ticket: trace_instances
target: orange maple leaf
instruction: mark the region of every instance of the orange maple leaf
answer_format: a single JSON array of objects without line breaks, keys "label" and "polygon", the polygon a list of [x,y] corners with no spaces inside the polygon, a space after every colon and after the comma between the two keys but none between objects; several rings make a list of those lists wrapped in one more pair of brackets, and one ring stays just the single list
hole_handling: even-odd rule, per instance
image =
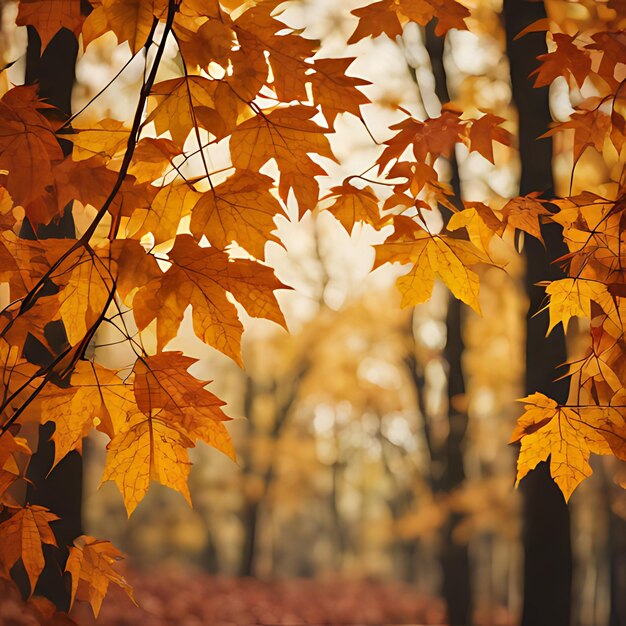
[{"label": "orange maple leaf", "polygon": [[525,196],[514,198],[508,201],[502,210],[503,222],[504,226],[510,225],[531,235],[543,243],[540,224],[540,217],[552,214],[544,207],[545,201],[540,198],[540,192],[533,192]]},{"label": "orange maple leaf", "polygon": [[109,584],[113,583],[123,589],[131,600],[136,604],[131,587],[122,575],[115,571],[113,566],[125,556],[108,541],[103,541],[87,535],[82,535],[74,540],[74,544],[70,549],[65,571],[70,573],[72,581],[71,596],[71,607],[77,598],[86,600],[90,603],[95,617],[97,618],[104,598],[107,592]]},{"label": "orange maple leaf", "polygon": [[179,352],[164,352],[137,360],[134,369],[134,392],[138,408],[145,413],[164,408],[163,418],[174,420],[172,424],[182,430],[192,439],[199,439],[221,451],[232,459],[236,460],[235,452],[228,432],[222,422],[229,419],[220,408],[226,404],[205,388],[206,382],[200,381],[186,370],[198,361]]},{"label": "orange maple leaf", "polygon": [[265,254],[265,244],[269,241],[279,241],[272,233],[276,226],[274,220],[275,216],[285,214],[281,205],[270,192],[275,182],[269,177],[249,170],[245,171],[238,170],[224,182],[204,193],[193,209],[190,227],[191,231],[198,239],[204,234],[212,245],[219,249],[223,250],[234,241],[258,259],[264,260]]},{"label": "orange maple leaf", "polygon": [[133,309],[139,329],[144,330],[153,319],[157,324],[157,342],[159,351],[175,336],[187,307],[191,304],[194,330],[201,339],[241,364],[240,340],[243,328],[234,305],[226,298],[226,292],[230,292],[244,307],[249,314],[256,317],[263,317],[284,325],[284,319],[273,292],[285,286],[276,279],[271,269],[249,260],[229,260],[227,255],[213,248],[202,248],[188,235],[179,235],[168,257],[171,267],[161,276],[151,281],[137,292],[133,301]]},{"label": "orange maple leaf", "polygon": [[554,33],[553,38],[557,48],[552,52],[541,55],[537,58],[542,62],[540,66],[529,75],[536,75],[535,87],[541,87],[551,84],[557,77],[562,76],[568,77],[570,73],[575,79],[580,88],[591,71],[591,59],[589,53],[577,46],[573,43],[576,37],[561,33]]},{"label": "orange maple leaf", "polygon": [[44,557],[41,544],[57,545],[49,523],[60,519],[44,507],[36,505],[28,505],[22,508],[12,509],[13,513],[9,519],[0,524],[0,573],[3,577],[8,578],[10,568],[21,558],[30,583],[30,590],[32,595],[44,566]]},{"label": "orange maple leaf", "polygon": [[285,108],[277,108],[270,112],[257,115],[241,124],[233,131],[230,141],[231,158],[234,166],[239,169],[257,171],[270,159],[274,159],[280,172],[279,194],[283,201],[287,201],[288,193],[292,188],[299,205],[300,215],[316,207],[319,196],[319,186],[314,176],[326,174],[325,170],[310,158],[309,153],[335,160],[326,135],[328,131],[318,125],[311,119],[317,112],[315,108],[302,105],[296,105]]},{"label": "orange maple leaf", "polygon": [[16,25],[29,25],[35,28],[41,39],[41,50],[43,51],[54,36],[61,28],[66,28],[78,36],[82,27],[85,17],[81,12],[81,0],[20,0],[18,14],[16,18]]},{"label": "orange maple leaf", "polygon": [[329,195],[324,198],[333,198],[333,203],[327,209],[341,223],[349,234],[358,220],[369,224],[378,230],[384,226],[380,216],[379,201],[371,187],[367,186],[362,189],[355,187],[346,180],[342,185],[331,188]]}]

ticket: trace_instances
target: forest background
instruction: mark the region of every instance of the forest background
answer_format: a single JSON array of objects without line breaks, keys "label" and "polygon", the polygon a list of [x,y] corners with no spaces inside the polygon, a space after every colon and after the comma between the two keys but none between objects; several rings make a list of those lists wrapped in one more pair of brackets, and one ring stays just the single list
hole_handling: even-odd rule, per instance
[{"label": "forest background", "polygon": [[[3,245],[17,265],[3,264],[3,351],[5,374],[3,437],[3,568],[28,597],[33,588],[68,609],[70,580],[98,613],[102,581],[84,570],[59,575],[65,546],[84,533],[72,554],[84,554],[95,537],[110,540],[127,555],[140,609],[118,596],[104,602],[99,621],[197,619],[209,613],[216,622],[383,622],[617,625],[623,623],[626,560],[623,479],[624,421],[622,414],[621,211],[623,207],[624,11],[620,2],[437,2],[377,4],[319,2],[175,3],[174,35],[167,39],[168,3],[81,3],[75,23],[41,17],[41,2],[3,3],[4,138],[16,133],[12,117],[31,107],[30,125],[48,124],[57,146],[37,137],[50,158],[55,191],[41,201],[45,167],[4,143]],[[210,432],[186,422],[185,442],[200,437],[227,455],[201,445],[190,450],[189,493],[177,471],[148,459],[147,476],[183,493],[153,483],[148,492],[111,460],[124,455],[108,438],[155,428],[153,410],[176,412],[152,392],[150,373],[175,380],[190,367],[193,402],[211,411],[216,424]],[[108,278],[95,278],[99,291],[72,290],[53,263],[68,251],[57,237],[70,218],[74,233],[85,233],[106,198],[106,187],[125,166],[124,185],[108,217],[113,240],[138,241],[159,258],[158,270],[142,267],[137,247],[107,248],[118,292],[134,307],[98,318],[109,289]],[[174,325],[163,316],[167,260],[176,236],[179,261],[207,249],[229,254],[235,269],[207,328],[183,306]],[[132,386],[143,417],[119,428],[100,394],[110,385]],[[521,408],[513,400],[536,391],[575,408],[558,410],[543,397],[530,398],[513,440],[522,438],[521,475],[552,451],[552,470],[543,462],[514,490],[517,445],[509,446]],[[110,16],[120,7],[146,5],[159,24],[142,39]],[[33,548],[9,549],[18,515],[23,538],[26,514],[36,515],[46,566],[40,569]],[[128,133],[142,85],[153,85],[141,116],[143,137],[127,165]],[[44,368],[38,348],[53,356],[53,380],[29,408],[19,409]],[[276,128],[296,127],[286,156],[263,134],[266,113]],[[245,94],[253,115],[225,102],[210,91],[220,84]],[[296,581],[284,588],[226,581],[215,575]],[[34,103],[33,92],[13,87],[26,81],[73,120]],[[443,281],[432,284],[418,258],[428,232],[430,273]],[[138,337],[148,362],[128,379]],[[591,420],[581,406],[603,406],[595,431],[581,431]],[[214,221],[229,202],[239,207],[227,227]],[[50,605],[30,599],[30,612],[52,621]],[[566,254],[569,246],[569,278],[548,262]],[[55,345],[51,327],[63,322],[66,342]],[[242,220],[252,201],[263,207],[256,220]],[[553,382],[567,359],[572,381]],[[570,455],[557,467],[554,453],[566,442]],[[37,250],[24,230],[27,219],[36,226]],[[78,602],[73,615],[83,624],[92,618]],[[563,439],[549,424],[575,424]],[[99,401],[75,393],[95,384]],[[76,73],[70,59],[82,27]],[[458,261],[439,256],[443,240]],[[72,421],[72,401],[82,409],[82,421]],[[52,280],[63,297],[41,291]],[[238,315],[246,329],[238,352]],[[219,63],[236,71],[214,78]],[[202,202],[216,185],[218,202]],[[158,361],[165,345],[175,361]],[[42,517],[41,504],[63,519]],[[95,283],[77,271],[77,285]],[[107,569],[107,581],[128,584]],[[246,176],[232,175],[229,158]],[[38,450],[27,470],[28,449]],[[118,560],[110,544],[104,558]],[[326,606],[313,593],[334,598]],[[322,581],[310,588],[300,578]]]}]

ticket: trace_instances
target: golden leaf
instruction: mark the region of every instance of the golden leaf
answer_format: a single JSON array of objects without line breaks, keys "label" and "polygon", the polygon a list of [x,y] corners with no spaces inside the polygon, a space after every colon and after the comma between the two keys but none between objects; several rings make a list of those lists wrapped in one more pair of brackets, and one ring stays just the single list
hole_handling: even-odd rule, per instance
[{"label": "golden leaf", "polygon": [[204,193],[193,209],[190,227],[191,231],[198,239],[204,234],[212,245],[221,250],[234,241],[255,257],[262,260],[265,256],[265,244],[269,241],[279,241],[272,233],[276,226],[273,219],[277,215],[285,215],[281,205],[270,192],[275,183],[270,177],[251,171],[236,171],[231,177],[211,190]]},{"label": "golden leaf", "polygon": [[56,541],[49,524],[59,518],[44,507],[36,505],[28,505],[22,508],[15,510],[9,519],[0,524],[0,574],[7,578],[10,568],[21,558],[29,580],[31,595],[34,591],[37,582],[44,566],[44,557],[42,549],[42,544],[56,545]]},{"label": "golden leaf", "polygon": [[[87,535],[82,535],[74,540],[74,544],[70,549],[65,571],[71,573],[72,583],[70,608],[74,603],[75,599],[85,599],[90,603],[95,617],[97,618],[104,598],[107,592],[109,584],[113,583],[123,589],[131,600],[136,604],[131,587],[122,575],[115,571],[114,564],[124,558],[123,554],[119,551],[108,541],[103,541]],[[81,593],[81,582],[86,586],[86,591]]]},{"label": "golden leaf", "polygon": [[555,401],[539,392],[519,400],[525,403],[525,412],[518,420],[517,426],[511,438],[511,442],[521,441],[521,448],[517,464],[517,483],[541,461],[546,461],[550,456],[550,467],[551,475],[560,488],[567,502],[577,485],[593,473],[589,461],[590,453],[605,455],[613,453],[622,459],[626,459],[626,424],[623,407],[573,406],[559,406]]}]

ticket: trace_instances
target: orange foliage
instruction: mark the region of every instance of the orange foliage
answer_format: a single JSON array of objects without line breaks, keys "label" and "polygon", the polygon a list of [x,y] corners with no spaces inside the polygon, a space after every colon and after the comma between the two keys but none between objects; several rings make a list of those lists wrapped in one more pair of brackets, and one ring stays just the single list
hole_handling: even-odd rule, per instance
[{"label": "orange foliage", "polygon": [[[0,99],[0,267],[0,279],[9,285],[11,301],[0,314],[2,414],[0,425],[0,487],[3,521],[0,525],[0,576],[8,577],[12,565],[21,558],[33,589],[43,565],[42,543],[54,544],[54,513],[35,506],[17,506],[7,490],[24,476],[24,461],[31,451],[18,433],[25,418],[54,423],[55,463],[80,445],[93,427],[110,437],[104,479],[117,482],[130,515],[154,479],[188,496],[189,449],[198,439],[235,458],[219,400],[188,370],[195,360],[167,349],[190,306],[196,336],[242,365],[240,342],[243,329],[233,298],[251,315],[286,324],[274,291],[286,288],[263,262],[266,242],[276,240],[274,219],[294,200],[300,216],[317,209],[325,161],[336,160],[329,141],[337,116],[348,113],[361,118],[361,107],[370,102],[361,89],[368,81],[346,74],[354,58],[313,59],[320,45],[279,20],[281,0],[207,2],[203,0],[91,0],[92,11],[85,19],[79,0],[20,0],[17,23],[37,28],[44,48],[62,26],[79,35],[84,46],[109,31],[135,55],[152,46],[133,121],[104,119],[87,127],[54,121],[51,106],[38,98],[36,87],[14,86]],[[626,313],[626,282],[623,246],[626,179],[615,180],[609,198],[587,193],[548,202],[537,194],[511,200],[502,210],[471,201],[458,210],[449,187],[438,179],[435,161],[452,154],[458,142],[493,163],[495,143],[510,147],[513,137],[489,111],[472,120],[450,105],[437,117],[419,121],[403,110],[376,162],[378,181],[355,174],[330,190],[328,207],[349,233],[357,221],[394,230],[376,250],[376,264],[400,262],[411,267],[398,281],[405,307],[427,300],[438,277],[462,300],[479,312],[479,278],[472,266],[491,263],[490,242],[518,229],[541,239],[540,222],[560,223],[570,253],[562,259],[570,277],[547,285],[551,328],[576,316],[590,319],[590,352],[572,367],[575,404],[562,407],[538,393],[530,397],[513,439],[522,441],[518,478],[552,454],[552,472],[566,497],[589,472],[589,452],[626,458],[623,383],[626,367],[623,320]],[[622,154],[625,138],[624,35],[613,22],[571,36],[549,20],[536,28],[547,28],[555,49],[541,58],[536,80],[538,87],[561,77],[575,90],[590,80],[597,94],[580,102],[569,121],[556,124],[550,133],[574,130],[574,162],[588,148]],[[396,37],[410,20],[422,25],[437,19],[436,34],[467,27],[469,10],[455,0],[382,0],[353,11],[358,21],[349,43],[381,35]],[[109,544],[83,535],[72,549],[67,567],[72,577],[72,598],[87,598],[97,615],[110,581],[129,591],[128,583],[111,567],[122,556]],[[99,328],[110,324],[123,334],[137,358],[123,373],[103,367],[89,349]],[[18,235],[26,221],[35,229],[56,220],[70,206],[90,208],[90,220],[73,239],[23,239]],[[176,45],[181,75],[161,81],[159,67],[167,44]],[[50,366],[29,363],[23,348],[29,334],[50,351]],[[442,230],[433,231],[425,214],[440,204],[455,213]],[[61,321],[67,338],[60,350],[50,346],[47,331],[52,321]],[[211,150],[228,144],[229,166],[213,172]],[[186,177],[184,166],[194,156],[205,169],[200,176]],[[237,244],[253,258],[232,258],[232,244]],[[355,184],[362,179],[389,191],[388,195]],[[64,158],[59,139],[72,141],[72,153]],[[140,335],[132,332],[129,309]]]}]

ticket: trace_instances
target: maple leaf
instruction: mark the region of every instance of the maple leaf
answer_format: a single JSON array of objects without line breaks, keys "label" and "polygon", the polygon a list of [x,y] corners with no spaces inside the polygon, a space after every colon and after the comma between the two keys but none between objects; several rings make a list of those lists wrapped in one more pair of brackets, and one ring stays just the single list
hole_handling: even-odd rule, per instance
[{"label": "maple leaf", "polygon": [[181,151],[175,143],[165,138],[160,138],[156,139],[147,137],[141,139],[135,147],[131,164],[129,168],[129,174],[133,175],[138,182],[152,182],[162,176],[175,157],[180,155]]},{"label": "maple leaf", "polygon": [[152,234],[156,245],[166,242],[175,238],[177,233],[179,224],[182,219],[189,215],[201,196],[192,186],[186,183],[179,183],[175,182],[160,188],[148,206],[144,208],[135,208],[130,217],[126,230],[128,236],[139,238],[148,233]]},{"label": "maple leaf", "polygon": [[302,101],[307,99],[306,84],[308,80],[306,73],[310,66],[305,61],[314,55],[319,46],[319,41],[308,39],[295,32],[286,32],[286,25],[271,15],[277,3],[273,2],[263,2],[249,8],[239,17],[235,21],[233,26],[242,49],[247,57],[256,57],[260,60],[266,56],[272,71],[272,81],[271,85],[280,101],[287,102],[294,100]]},{"label": "maple leaf", "polygon": [[[131,587],[122,575],[114,569],[114,565],[125,557],[124,555],[109,542],[100,540],[88,535],[82,535],[74,540],[74,544],[70,549],[65,571],[70,573],[72,581],[70,609],[77,597],[86,600],[90,603],[95,617],[97,618],[104,598],[107,592],[109,584],[113,583],[123,589],[131,600],[136,604]],[[86,591],[81,593],[81,583],[87,587]]]},{"label": "maple leaf", "polygon": [[355,43],[369,36],[374,37],[385,34],[392,39],[402,34],[402,26],[394,7],[394,2],[391,0],[381,0],[361,8],[354,9],[351,13],[359,19],[356,30],[348,40],[348,44]]},{"label": "maple leaf", "polygon": [[414,157],[419,162],[425,162],[428,155],[449,157],[464,131],[464,122],[460,120],[459,112],[444,109],[439,117],[430,118],[423,122],[412,118],[408,118],[391,126],[391,130],[399,131],[391,138],[385,141],[386,148],[377,161],[381,171],[391,160],[400,158],[408,147],[412,146]]},{"label": "maple leaf", "polygon": [[117,38],[119,43],[128,42],[132,53],[136,54],[145,44],[151,30],[154,18],[163,15],[167,8],[167,0],[102,0],[102,9],[108,25],[109,29],[113,31]]},{"label": "maple leaf", "polygon": [[10,485],[18,479],[20,475],[20,468],[15,457],[16,453],[30,457],[31,451],[26,440],[21,437],[16,437],[9,431],[5,431],[0,437],[0,498],[3,495]]},{"label": "maple leaf", "polygon": [[269,177],[255,172],[238,170],[224,182],[203,194],[193,209],[190,226],[191,231],[198,239],[204,234],[212,245],[221,250],[234,241],[255,257],[263,261],[265,255],[264,250],[267,241],[279,241],[272,233],[276,226],[274,220],[276,215],[285,215],[281,205],[270,192],[275,182]]},{"label": "maple leaf", "polygon": [[230,141],[231,158],[234,166],[239,169],[257,171],[270,159],[274,159],[280,172],[279,195],[285,203],[291,188],[299,204],[300,216],[317,205],[319,194],[319,186],[314,177],[326,174],[325,170],[311,159],[309,154],[314,154],[335,160],[326,136],[327,130],[319,126],[311,119],[317,112],[315,108],[302,105],[297,105],[285,108],[279,108],[267,113],[257,115],[241,124],[233,131]]},{"label": "maple leaf", "polygon": [[362,189],[355,187],[346,180],[342,185],[333,187],[325,198],[332,198],[334,203],[327,208],[342,225],[349,234],[358,220],[371,225],[378,230],[383,226],[380,216],[379,201],[371,187],[367,186]]},{"label": "maple leaf", "polygon": [[604,147],[605,140],[611,129],[611,118],[598,108],[592,110],[586,111],[576,111],[571,115],[570,120],[557,124],[543,136],[549,136],[553,135],[557,132],[564,130],[574,130],[574,161],[577,162],[587,147],[594,147],[597,151],[601,153]]},{"label": "maple leaf", "polygon": [[146,120],[154,122],[158,134],[169,132],[175,145],[182,148],[186,139],[195,127],[206,129],[219,139],[226,137],[236,125],[241,103],[234,108],[220,104],[223,92],[218,93],[219,81],[211,80],[201,76],[184,76],[155,84],[150,96],[156,101],[156,105]]},{"label": "maple leaf", "polygon": [[433,7],[438,22],[435,29],[436,36],[444,36],[450,29],[467,30],[467,25],[465,19],[470,16],[470,11],[462,4],[454,0],[428,0]]},{"label": "maple leaf", "polygon": [[578,278],[566,278],[560,280],[552,281],[546,288],[546,292],[550,297],[549,307],[550,321],[548,334],[558,323],[562,323],[566,333],[570,317],[577,316],[591,319],[591,301],[595,302],[603,309],[606,314],[619,328],[623,326],[613,298],[604,284],[600,282]]},{"label": "maple leaf", "polygon": [[49,523],[60,519],[44,507],[36,505],[28,505],[14,511],[9,519],[0,524],[0,574],[7,578],[10,568],[21,558],[29,580],[31,595],[34,591],[37,582],[44,566],[44,557],[41,544],[57,545]]},{"label": "maple leaf", "polygon": [[147,493],[151,479],[180,492],[191,505],[191,499],[187,482],[190,466],[187,448],[195,447],[193,441],[179,429],[172,427],[166,411],[157,410],[148,415],[138,412],[131,416],[127,422],[107,446],[107,456],[102,481],[114,480],[122,494],[129,517]]},{"label": "maple leaf", "polygon": [[309,76],[314,101],[320,106],[329,128],[333,130],[336,116],[348,112],[360,118],[360,107],[371,102],[358,88],[370,84],[369,81],[349,76],[346,73],[350,65],[354,62],[355,58],[323,58],[314,60],[313,67],[315,72]]},{"label": "maple leaf", "polygon": [[409,273],[398,278],[396,283],[402,295],[401,307],[412,306],[426,301],[430,298],[436,276],[445,283],[455,296],[480,313],[478,298],[479,288],[479,277],[467,266],[488,260],[481,251],[469,242],[445,236],[433,235],[423,231],[411,235],[405,235],[398,239],[389,239],[384,243],[375,246],[376,252],[375,268],[387,262],[413,263]]},{"label": "maple leaf", "polygon": [[41,39],[41,50],[43,51],[54,36],[61,28],[66,28],[78,36],[85,18],[81,11],[81,0],[20,0],[18,13],[15,24],[22,26],[29,25],[35,28]]},{"label": "maple leaf", "polygon": [[360,19],[355,31],[347,42],[354,43],[368,36],[375,37],[384,33],[392,39],[402,34],[402,25],[410,21],[425,26],[434,16],[439,20],[434,32],[439,36],[443,35],[452,28],[461,29],[467,29],[464,19],[470,15],[466,7],[455,0],[382,0],[354,10],[351,13]]},{"label": "maple leaf", "polygon": [[29,241],[19,237],[11,230],[2,230],[0,234],[0,281],[9,283],[11,296],[14,299],[25,296],[38,280],[37,271],[44,257],[44,248],[39,242]]},{"label": "maple leaf", "polygon": [[13,395],[13,400],[10,406],[5,406],[4,413],[8,416],[13,408],[19,407],[21,400],[31,394],[41,372],[38,366],[27,361],[23,356],[24,334],[19,338],[15,345],[10,341],[11,337],[7,337],[6,326],[2,330],[4,336],[0,341],[0,363],[4,374],[0,379],[0,396],[5,400]]},{"label": "maple leaf", "polygon": [[156,258],[147,252],[137,240],[127,239],[111,241],[109,270],[115,277],[116,292],[120,295],[123,300],[128,302],[132,293],[136,290],[141,288],[160,276],[162,272],[159,268]]},{"label": "maple leaf", "polygon": [[476,202],[472,203],[468,202],[465,209],[452,215],[449,220],[446,226],[448,230],[454,231],[464,227],[467,232],[470,240],[476,248],[488,254],[489,244],[494,235],[502,233],[503,227],[502,223],[491,209],[482,203]]},{"label": "maple leaf", "polygon": [[540,66],[532,72],[530,76],[536,75],[535,88],[549,85],[559,76],[567,77],[570,72],[581,88],[591,69],[591,59],[588,53],[574,44],[575,37],[560,33],[554,33],[553,38],[557,48],[552,52],[540,55],[537,59],[541,61]]},{"label": "maple leaf", "polygon": [[205,21],[198,26],[198,21],[196,16],[183,20],[179,14],[176,19],[174,27],[181,52],[188,66],[196,65],[206,69],[210,63],[216,63],[226,67],[231,56],[232,49],[236,42],[236,39],[229,16],[221,10],[218,17],[217,12],[212,18]]},{"label": "maple leaf", "polygon": [[131,387],[123,382],[115,372],[90,361],[78,361],[71,377],[71,386],[65,388],[49,385],[40,393],[41,409],[41,422],[51,421],[55,423],[55,430],[52,437],[55,447],[53,467],[72,450],[82,451],[82,440],[94,426],[111,437],[122,427],[135,404]]},{"label": "maple leaf", "polygon": [[[584,47],[589,50],[597,50],[602,53],[602,57],[597,72],[614,90],[618,90],[620,83],[616,76],[616,70],[623,61],[626,50],[626,37],[623,30],[617,30],[613,31],[601,31],[591,34],[594,44],[588,44]],[[619,7],[619,12],[623,14],[624,7]],[[609,6],[612,2],[609,0]]]},{"label": "maple leaf", "polygon": [[284,320],[272,290],[285,287],[275,278],[271,269],[254,262],[245,260],[229,261],[227,255],[213,248],[202,248],[188,235],[179,235],[168,256],[171,266],[161,277],[153,280],[138,291],[133,302],[133,309],[139,330],[143,330],[155,318],[157,325],[157,342],[159,352],[175,336],[187,306],[191,305],[194,330],[198,337],[241,364],[240,340],[243,329],[234,306],[226,297],[227,290],[241,303],[250,315],[270,319],[284,325]]},{"label": "maple leaf", "polygon": [[48,106],[37,99],[34,86],[20,86],[7,91],[0,100],[0,169],[8,170],[9,174],[6,184],[7,189],[16,202],[23,204],[35,199],[43,194],[47,185],[52,182],[52,164],[62,159],[63,155],[53,129],[48,120],[39,111]]},{"label": "maple leaf", "polygon": [[601,454],[616,454],[619,458],[626,459],[626,423],[621,408],[590,406],[586,407],[560,406],[553,400],[540,393],[536,393],[519,400],[525,403],[525,413],[520,417],[510,443],[521,441],[521,448],[518,460],[517,483],[541,461],[546,461],[550,456],[550,467],[551,475],[560,488],[567,501],[578,484],[593,472],[589,462],[590,453]]},{"label": "maple leaf", "polygon": [[71,256],[66,263],[59,268],[59,273],[66,272],[64,286],[58,294],[60,318],[63,320],[68,341],[71,345],[75,345],[83,339],[90,328],[97,324],[107,306],[113,288],[111,278],[97,256],[86,251],[79,251],[77,255]]},{"label": "maple leaf", "polygon": [[469,127],[469,147],[470,151],[476,151],[493,164],[494,163],[493,148],[493,141],[508,146],[512,145],[513,135],[508,131],[500,126],[506,119],[486,112],[481,118],[473,121]]},{"label": "maple leaf", "polygon": [[127,146],[130,131],[123,122],[105,117],[90,128],[74,128],[74,134],[63,136],[74,144],[72,158],[76,161],[88,159],[94,156],[98,156],[108,160],[124,152]]},{"label": "maple leaf", "polygon": [[223,423],[227,418],[221,408],[225,403],[203,387],[206,383],[199,380],[186,370],[198,361],[179,352],[165,352],[138,360],[134,368],[134,392],[138,408],[146,413],[159,409],[165,409],[164,419],[173,419],[172,425],[181,429],[192,439],[199,439],[221,451],[232,459],[236,460],[235,452],[228,432]]},{"label": "maple leaf", "polygon": [[544,206],[545,201],[540,198],[540,192],[533,192],[524,196],[511,199],[502,209],[503,223],[505,226],[509,225],[525,232],[531,235],[543,243],[540,225],[540,217],[551,214]]},{"label": "maple leaf", "polygon": [[[414,206],[420,209],[429,210],[433,208],[425,201],[432,201],[448,208],[453,212],[457,210],[455,206],[448,198],[453,192],[452,188],[447,184],[438,180],[436,170],[426,163],[416,162],[398,161],[389,169],[388,178],[404,178],[406,182],[401,182],[394,185],[394,194],[386,201],[384,206],[385,210],[397,204],[407,204],[402,192],[408,191],[411,197],[411,202],[406,206]],[[424,199],[416,197],[423,194]]]}]

